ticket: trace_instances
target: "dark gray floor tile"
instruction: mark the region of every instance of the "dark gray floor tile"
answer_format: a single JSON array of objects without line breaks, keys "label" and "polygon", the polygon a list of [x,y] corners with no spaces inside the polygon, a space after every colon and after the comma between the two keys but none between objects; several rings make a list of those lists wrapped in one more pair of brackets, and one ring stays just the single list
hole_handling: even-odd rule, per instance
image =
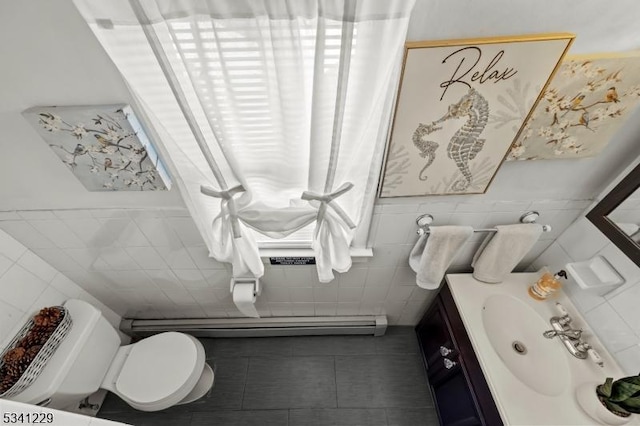
[{"label": "dark gray floor tile", "polygon": [[312,408],[336,408],[336,391],[334,357],[261,357],[259,358],[250,358],[246,385],[243,402],[243,409]]},{"label": "dark gray floor tile", "polygon": [[397,326],[388,328],[384,336],[375,337],[375,346],[377,354],[396,354],[419,353],[419,344],[413,327],[401,327]]},{"label": "dark gray floor tile", "polygon": [[191,424],[192,414],[188,412],[169,414],[163,411],[159,412],[144,412],[131,409],[131,412],[110,413],[98,416],[101,418],[109,420],[121,422],[136,426],[175,426],[182,425],[186,426]]},{"label": "dark gray floor tile", "polygon": [[221,357],[250,356],[291,356],[293,349],[293,338],[289,337],[264,337],[262,338],[201,338],[200,340],[204,346],[207,359]]},{"label": "dark gray floor tile", "polygon": [[249,358],[245,357],[236,357],[232,358],[227,357],[211,359],[207,361],[215,370],[214,385],[211,391],[202,398],[192,403],[184,405],[192,411],[209,411],[223,409],[233,410],[241,408],[248,367]]},{"label": "dark gray floor tile", "polygon": [[313,336],[299,337],[294,340],[293,347],[293,356],[343,355],[370,354],[375,354],[375,346],[374,341],[378,338],[371,336],[362,336],[356,335],[354,336]]},{"label": "dark gray floor tile", "polygon": [[205,346],[208,362],[214,367],[216,376],[213,390],[199,401],[153,413],[136,411],[114,394],[108,394],[98,417],[119,421],[137,426],[189,425],[192,420],[194,425],[287,425],[289,421],[293,425],[384,425],[413,426],[437,424],[437,419],[429,393],[414,331],[412,327],[390,327],[384,337],[355,336],[215,339],[200,339]]},{"label": "dark gray floor tile", "polygon": [[384,409],[293,409],[289,411],[289,426],[387,426],[386,414]]},{"label": "dark gray floor tile", "polygon": [[106,413],[110,413],[127,412],[133,409],[124,401],[116,395],[110,392],[108,392],[100,408],[99,414]]},{"label": "dark gray floor tile", "polygon": [[336,374],[338,401],[338,408],[401,408],[405,407],[414,408],[428,408],[432,403],[428,390],[426,377],[420,356],[416,354],[398,355],[340,356],[336,356]]},{"label": "dark gray floor tile", "polygon": [[406,409],[387,409],[388,426],[438,426],[439,424],[435,408],[411,409],[404,408]]},{"label": "dark gray floor tile", "polygon": [[224,357],[245,356],[248,352],[249,339],[239,338],[199,338],[205,349],[206,358],[209,359],[219,357]]},{"label": "dark gray floor tile", "polygon": [[247,411],[227,411],[205,412],[194,412],[190,425],[193,426],[288,426],[288,410],[249,410]]},{"label": "dark gray floor tile", "polygon": [[290,337],[264,337],[262,338],[254,338],[250,339],[248,356],[258,356],[262,357],[281,356],[292,356],[294,342],[296,338]]}]

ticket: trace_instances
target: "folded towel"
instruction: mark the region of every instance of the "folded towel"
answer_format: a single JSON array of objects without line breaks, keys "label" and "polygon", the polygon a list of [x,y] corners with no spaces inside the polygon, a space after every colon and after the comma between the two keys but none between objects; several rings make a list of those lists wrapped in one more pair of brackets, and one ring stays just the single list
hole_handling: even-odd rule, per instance
[{"label": "folded towel", "polygon": [[410,253],[409,264],[416,274],[416,282],[419,287],[427,289],[437,289],[440,285],[448,267],[454,259],[460,249],[473,233],[473,228],[466,226],[433,226],[429,228],[431,234],[423,234],[418,241]]},{"label": "folded towel", "polygon": [[512,271],[538,240],[543,230],[542,224],[516,224],[512,225],[496,226],[497,232],[487,236],[475,254],[472,262],[473,276],[477,280],[489,283],[500,283]]}]

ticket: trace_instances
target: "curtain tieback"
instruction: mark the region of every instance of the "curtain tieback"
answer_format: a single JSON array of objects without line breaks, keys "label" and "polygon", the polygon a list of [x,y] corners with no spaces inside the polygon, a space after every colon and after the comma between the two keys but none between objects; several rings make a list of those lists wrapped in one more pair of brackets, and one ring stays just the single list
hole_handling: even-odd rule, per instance
[{"label": "curtain tieback", "polygon": [[201,185],[200,191],[205,195],[221,199],[221,203],[224,208],[225,204],[228,208],[231,225],[234,238],[240,238],[241,235],[237,211],[233,197],[236,193],[244,192],[245,188],[240,184],[228,189],[219,191],[207,186]]},{"label": "curtain tieback", "polygon": [[308,191],[304,191],[301,197],[304,200],[310,201],[313,200],[321,202],[317,220],[320,223],[324,217],[324,212],[327,206],[331,207],[346,224],[353,230],[356,226],[343,209],[338,205],[331,202],[336,198],[342,195],[352,189],[354,185],[350,182],[347,182],[336,190],[332,192],[324,194],[320,194]]}]

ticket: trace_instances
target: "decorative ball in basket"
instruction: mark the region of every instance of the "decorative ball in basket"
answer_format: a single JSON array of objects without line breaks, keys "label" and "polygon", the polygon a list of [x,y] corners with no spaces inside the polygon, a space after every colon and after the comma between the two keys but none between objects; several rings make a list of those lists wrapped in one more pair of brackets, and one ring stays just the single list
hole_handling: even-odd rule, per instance
[{"label": "decorative ball in basket", "polygon": [[24,325],[14,338],[0,355],[0,397],[6,397],[18,394],[28,387],[38,376],[53,353],[66,335],[71,325],[71,319],[64,307],[60,306],[42,308],[38,313]]}]

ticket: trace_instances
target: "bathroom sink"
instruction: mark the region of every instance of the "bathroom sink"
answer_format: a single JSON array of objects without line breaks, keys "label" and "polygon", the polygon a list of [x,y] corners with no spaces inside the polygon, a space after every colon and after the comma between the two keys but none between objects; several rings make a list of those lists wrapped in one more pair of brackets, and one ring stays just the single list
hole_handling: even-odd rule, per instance
[{"label": "bathroom sink", "polygon": [[488,297],[482,307],[482,319],[484,328],[491,344],[501,360],[511,373],[527,386],[538,393],[551,396],[558,396],[566,389],[570,380],[568,360],[564,348],[560,342],[555,339],[548,339],[542,336],[544,331],[551,329],[548,319],[544,319],[532,308],[514,297],[508,295],[496,294]]}]

